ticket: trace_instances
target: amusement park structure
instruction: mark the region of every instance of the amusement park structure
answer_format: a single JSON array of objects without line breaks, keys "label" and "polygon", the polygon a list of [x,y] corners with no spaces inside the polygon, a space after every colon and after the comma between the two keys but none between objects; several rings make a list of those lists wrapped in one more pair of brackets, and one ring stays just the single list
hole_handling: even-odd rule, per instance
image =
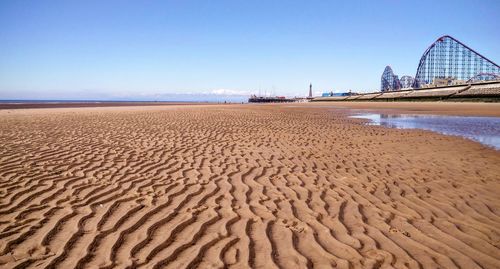
[{"label": "amusement park structure", "polygon": [[384,71],[381,78],[381,91],[394,91],[403,88],[425,88],[431,86],[454,85],[480,81],[496,80],[500,78],[500,66],[472,49],[451,36],[446,35],[439,38],[426,49],[419,62],[415,78],[408,76],[403,76],[400,81],[388,65]]},{"label": "amusement park structure", "polygon": [[381,92],[398,90],[401,88],[400,81],[397,75],[395,75],[391,67],[390,66],[386,66],[382,75],[381,80]]},{"label": "amusement park structure", "polygon": [[468,80],[467,79],[467,83],[475,82],[480,81],[481,81],[500,80],[500,73],[494,74],[496,73],[480,73],[476,75]]},{"label": "amusement park structure", "polygon": [[412,76],[404,75],[406,76],[402,76],[400,80],[401,88],[411,88],[414,82],[414,78]]}]

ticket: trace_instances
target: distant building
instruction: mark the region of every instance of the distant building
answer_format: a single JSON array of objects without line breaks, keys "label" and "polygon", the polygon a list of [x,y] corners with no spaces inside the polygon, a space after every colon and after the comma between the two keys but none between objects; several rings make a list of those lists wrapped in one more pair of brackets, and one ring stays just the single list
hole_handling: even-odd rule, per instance
[{"label": "distant building", "polygon": [[312,98],[313,97],[312,92],[312,84],[311,82],[309,89],[309,93],[308,98]]},{"label": "distant building", "polygon": [[423,85],[422,88],[429,87],[449,86],[456,85],[464,84],[467,82],[464,80],[459,80],[453,77],[447,77],[441,78],[435,77],[432,82],[431,84]]},{"label": "distant building", "polygon": [[350,92],[341,92],[335,93],[332,91],[330,92],[328,92],[322,93],[322,97],[326,97],[339,96],[347,96],[356,95],[354,94],[353,93],[349,91]]}]

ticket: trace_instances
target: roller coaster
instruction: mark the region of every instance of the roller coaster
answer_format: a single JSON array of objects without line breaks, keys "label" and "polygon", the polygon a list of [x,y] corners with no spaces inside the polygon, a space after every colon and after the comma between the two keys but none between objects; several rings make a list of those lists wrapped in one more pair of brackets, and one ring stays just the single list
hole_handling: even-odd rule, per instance
[{"label": "roller coaster", "polygon": [[415,88],[419,88],[423,85],[432,83],[435,78],[452,78],[456,80],[466,81],[481,73],[500,74],[500,66],[477,52],[451,36],[446,35],[439,38],[432,44],[427,49],[421,57],[417,70],[413,86]]},{"label": "roller coaster", "polygon": [[382,75],[381,80],[381,90],[382,92],[389,91],[398,90],[401,88],[400,81],[397,75],[395,75],[391,67],[390,66],[386,66]]},{"label": "roller coaster", "polygon": [[415,89],[428,87],[430,85],[436,86],[463,84],[480,81],[497,80],[500,78],[500,66],[456,39],[448,35],[439,38],[427,48],[420,59],[415,77],[403,76],[401,80],[393,72],[391,68],[387,66],[384,71],[381,78],[381,91],[393,91],[410,86]]}]

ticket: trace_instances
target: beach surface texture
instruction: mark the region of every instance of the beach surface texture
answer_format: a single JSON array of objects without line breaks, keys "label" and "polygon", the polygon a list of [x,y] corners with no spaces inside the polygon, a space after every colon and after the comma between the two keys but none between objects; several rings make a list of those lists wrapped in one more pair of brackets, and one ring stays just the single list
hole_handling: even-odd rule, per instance
[{"label": "beach surface texture", "polygon": [[[421,130],[404,130],[365,125],[363,120],[348,117],[349,110],[340,104],[314,104],[260,105],[207,105],[63,108],[0,110],[0,268],[492,268],[500,268],[500,152],[469,140]],[[409,104],[398,108],[413,111],[453,114],[465,110],[461,104],[442,110],[425,105],[412,110]],[[499,112],[498,105],[475,106],[473,114],[494,115]]]}]

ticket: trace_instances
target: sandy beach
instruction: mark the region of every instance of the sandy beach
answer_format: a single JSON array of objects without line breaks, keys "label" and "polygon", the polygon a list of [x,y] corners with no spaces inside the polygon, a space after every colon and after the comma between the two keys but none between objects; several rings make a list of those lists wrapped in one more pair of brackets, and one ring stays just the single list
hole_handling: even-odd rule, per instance
[{"label": "sandy beach", "polygon": [[500,152],[469,140],[420,130],[404,130],[364,125],[361,119],[348,118],[346,108],[410,111],[421,113],[500,116],[499,104],[421,104],[403,105],[384,103],[319,103],[313,104],[261,105],[204,105],[17,109],[0,111],[0,268],[500,268]]}]

